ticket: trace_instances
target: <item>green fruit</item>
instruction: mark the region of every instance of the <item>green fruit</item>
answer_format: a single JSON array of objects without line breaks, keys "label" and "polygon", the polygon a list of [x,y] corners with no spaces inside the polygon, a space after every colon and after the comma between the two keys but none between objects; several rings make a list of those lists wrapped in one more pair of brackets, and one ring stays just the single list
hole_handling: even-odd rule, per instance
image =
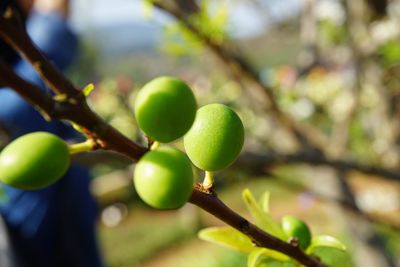
[{"label": "green fruit", "polygon": [[311,233],[309,228],[305,222],[293,216],[291,216],[287,215],[282,218],[282,226],[283,230],[289,238],[293,238],[294,237],[298,239],[300,247],[304,250],[310,245],[311,239]]},{"label": "green fruit", "polygon": [[70,161],[69,149],[66,143],[58,137],[52,134],[45,132],[35,132],[19,137],[4,148],[0,155],[0,180],[6,184],[20,189],[31,190],[43,188],[53,183],[63,176],[69,167]]},{"label": "green fruit", "polygon": [[194,120],[197,107],[196,101],[193,93],[186,83],[180,80],[172,77],[159,77],[146,84],[140,91],[137,96],[135,103],[135,114],[138,125],[145,133],[148,136],[154,140],[165,143],[170,142],[184,135],[190,128]]},{"label": "green fruit", "polygon": [[239,117],[233,110],[226,106],[221,104],[212,104],[201,107],[197,112],[194,124],[184,138],[184,143],[185,149],[189,157],[194,164],[201,169],[208,171],[214,171],[222,169],[232,164],[239,154],[242,148],[244,140],[244,130],[243,125]]},{"label": "green fruit", "polygon": [[134,183],[137,193],[144,202],[153,207],[160,209],[175,209],[179,208],[185,204],[191,196],[193,183],[193,175],[191,163],[185,154],[175,148],[167,147],[161,147],[147,153],[140,159],[135,168],[134,175]]}]

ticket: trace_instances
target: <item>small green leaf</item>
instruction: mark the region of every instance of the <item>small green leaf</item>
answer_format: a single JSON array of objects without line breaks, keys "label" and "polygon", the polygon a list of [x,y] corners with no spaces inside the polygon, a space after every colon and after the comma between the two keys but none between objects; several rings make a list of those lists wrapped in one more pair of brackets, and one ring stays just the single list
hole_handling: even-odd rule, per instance
[{"label": "small green leaf", "polygon": [[263,253],[263,249],[261,248],[259,249],[257,249],[250,253],[248,259],[247,263],[247,267],[254,267],[258,266],[260,262],[261,262],[264,257]]},{"label": "small green leaf", "polygon": [[267,260],[272,261],[270,260],[281,262],[285,262],[290,261],[289,257],[279,252],[265,248],[257,248],[250,253],[248,259],[247,267],[254,267],[258,266],[263,262]]},{"label": "small green leaf", "polygon": [[259,202],[260,204],[261,209],[266,213],[269,214],[270,210],[269,212],[270,195],[270,192],[268,191],[266,191],[261,197]]},{"label": "small green leaf", "polygon": [[263,211],[256,201],[249,189],[245,189],[242,193],[243,199],[248,209],[252,215],[255,221],[255,224],[263,230],[283,240],[287,239],[279,223],[274,220],[270,214]]},{"label": "small green leaf", "polygon": [[85,96],[87,96],[94,90],[94,86],[93,83],[91,83],[87,85],[83,90],[84,91],[82,91]]},{"label": "small green leaf", "polygon": [[327,235],[319,235],[313,237],[310,245],[307,250],[307,253],[310,254],[317,248],[322,247],[328,247],[336,249],[336,250],[345,251],[346,249],[345,245],[335,238],[331,236]]},{"label": "small green leaf", "polygon": [[199,238],[206,241],[217,244],[237,250],[242,252],[249,253],[255,249],[255,247],[251,240],[245,235],[233,228],[229,227],[212,227],[206,228],[201,230],[198,234]]},{"label": "small green leaf", "polygon": [[355,265],[353,264],[351,255],[345,251],[336,249],[337,248],[329,247],[315,247],[311,255],[318,257],[324,264],[330,267],[352,267]]}]

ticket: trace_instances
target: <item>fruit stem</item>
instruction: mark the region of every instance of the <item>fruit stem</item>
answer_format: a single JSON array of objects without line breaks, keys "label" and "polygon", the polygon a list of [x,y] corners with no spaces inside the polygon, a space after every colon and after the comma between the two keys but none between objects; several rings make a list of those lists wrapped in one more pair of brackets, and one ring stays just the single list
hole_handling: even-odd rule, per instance
[{"label": "fruit stem", "polygon": [[207,189],[212,187],[213,186],[214,178],[214,173],[209,171],[205,171],[205,176],[203,182],[203,187]]},{"label": "fruit stem", "polygon": [[92,139],[87,139],[87,140],[83,142],[70,145],[69,146],[69,150],[70,154],[74,154],[91,151],[93,150],[96,144],[94,140]]},{"label": "fruit stem", "polygon": [[154,141],[150,148],[150,150],[154,150],[157,149],[160,145],[161,144],[157,141]]}]

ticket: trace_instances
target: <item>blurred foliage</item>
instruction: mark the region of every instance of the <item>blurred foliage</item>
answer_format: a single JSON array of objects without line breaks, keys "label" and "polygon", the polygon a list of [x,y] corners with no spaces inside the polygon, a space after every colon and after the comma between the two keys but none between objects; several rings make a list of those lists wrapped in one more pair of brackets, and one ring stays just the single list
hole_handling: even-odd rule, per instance
[{"label": "blurred foliage", "polygon": [[400,64],[400,40],[388,40],[388,41],[381,45],[378,49],[378,54],[382,57],[381,59],[384,65],[387,66],[396,65]]},{"label": "blurred foliage", "polygon": [[[198,29],[200,34],[207,38],[213,43],[220,44],[226,39],[227,34],[228,5],[227,0],[215,2],[217,1],[204,0],[199,2],[199,10],[191,14],[190,15],[190,22]],[[176,21],[165,26],[164,35],[164,42],[161,48],[164,51],[172,55],[177,56],[198,55],[203,52],[204,47],[201,40],[189,30],[187,28],[181,21]]]},{"label": "blurred foliage", "polygon": [[[158,217],[155,221],[154,214],[150,216],[139,207],[136,206],[133,210],[123,222],[123,223],[113,228],[100,227],[100,238],[102,242],[107,264],[113,267],[125,267],[139,264],[160,251],[167,248],[172,244],[182,242],[194,236],[195,232],[196,226],[185,221],[178,214],[166,215],[158,214]],[[163,227],[159,227],[162,223]]]},{"label": "blurred foliage", "polygon": [[321,41],[328,45],[333,46],[337,45],[342,44],[344,43],[347,37],[346,33],[346,29],[341,25],[336,24],[335,22],[331,20],[325,19],[326,20],[321,20],[319,23],[319,29],[321,33]]}]

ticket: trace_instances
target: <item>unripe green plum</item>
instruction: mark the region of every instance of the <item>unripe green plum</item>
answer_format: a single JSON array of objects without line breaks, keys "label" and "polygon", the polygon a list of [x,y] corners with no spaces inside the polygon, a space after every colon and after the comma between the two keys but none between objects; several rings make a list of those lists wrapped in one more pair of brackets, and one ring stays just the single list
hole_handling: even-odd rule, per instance
[{"label": "unripe green plum", "polygon": [[135,168],[134,175],[134,184],[137,192],[141,199],[150,206],[159,209],[175,209],[179,208],[185,204],[191,196],[193,184],[193,177],[192,166],[186,155],[177,149],[170,147],[161,147],[147,153],[140,159]]},{"label": "unripe green plum", "polygon": [[184,138],[184,147],[189,157],[194,164],[201,169],[208,171],[214,171],[222,169],[232,164],[239,154],[242,148],[244,141],[244,127],[238,115],[230,108],[222,104],[210,104],[200,108],[197,112],[194,124]]},{"label": "unripe green plum", "polygon": [[176,78],[163,76],[152,80],[141,89],[138,94],[135,103],[135,114],[138,125],[144,132],[148,136],[154,140],[165,143],[170,142],[184,135],[190,128],[193,123],[195,117],[197,106],[194,94],[186,83]]},{"label": "unripe green plum", "polygon": [[44,188],[53,183],[63,176],[67,170],[70,164],[70,158],[68,146],[62,139],[52,134],[45,132],[35,132],[19,137],[4,148],[0,155],[0,180],[6,184],[20,189],[31,190]]},{"label": "unripe green plum", "polygon": [[312,236],[309,228],[305,222],[293,216],[287,215],[282,218],[282,226],[283,230],[287,236],[291,238],[294,237],[298,239],[300,247],[304,250],[310,245]]}]

